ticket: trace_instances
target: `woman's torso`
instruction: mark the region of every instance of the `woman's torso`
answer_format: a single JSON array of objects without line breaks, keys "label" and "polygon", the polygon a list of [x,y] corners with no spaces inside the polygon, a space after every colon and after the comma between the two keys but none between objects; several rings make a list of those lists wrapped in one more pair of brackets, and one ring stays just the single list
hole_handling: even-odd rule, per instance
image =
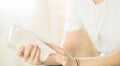
[{"label": "woman's torso", "polygon": [[105,0],[102,2],[96,5],[93,1],[94,0],[69,0],[67,12],[67,19],[66,23],[65,30],[70,31],[72,31],[84,28],[85,29],[87,30],[88,34],[91,39],[92,42],[98,51],[100,52],[107,53],[105,54],[113,52],[118,50],[120,46],[120,29],[119,31],[120,25],[119,27],[120,21],[120,11],[119,4],[120,0]]},{"label": "woman's torso", "polygon": [[[119,27],[120,23],[120,8],[117,7],[119,7],[119,3],[120,1],[118,0],[104,0],[104,2],[100,4],[96,5],[95,9],[96,11],[95,10],[96,14],[95,16],[96,20],[96,25],[98,26],[92,28],[96,28],[96,32],[97,32],[96,36],[91,36],[91,38],[95,37],[99,40],[95,40],[96,41],[99,43],[95,44],[95,45],[100,53],[101,52],[108,54],[115,51],[119,50],[120,46],[120,28],[119,30],[120,26]],[[94,38],[93,41],[94,42]]]}]

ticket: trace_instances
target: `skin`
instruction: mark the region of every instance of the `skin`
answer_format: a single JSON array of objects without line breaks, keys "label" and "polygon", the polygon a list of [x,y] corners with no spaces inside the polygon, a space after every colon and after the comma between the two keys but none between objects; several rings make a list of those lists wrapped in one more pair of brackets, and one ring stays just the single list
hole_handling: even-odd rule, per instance
[{"label": "skin", "polygon": [[[80,62],[80,66],[120,66],[120,51],[114,53],[101,57],[87,57],[79,58]],[[51,54],[50,57],[51,57],[58,62],[58,63],[63,65],[64,66],[77,66],[75,61],[71,55],[63,48],[60,47],[53,44],[48,44],[48,46],[52,49],[56,51],[56,52]],[[36,60],[34,59],[35,60],[31,61],[37,65],[38,64],[40,64],[40,60],[39,59],[39,63],[37,59]],[[39,58],[39,56],[36,56],[35,58]],[[39,51],[38,54],[39,55]],[[37,55],[37,52],[36,53]]]},{"label": "skin", "polygon": [[[86,31],[82,29],[83,30],[71,31],[67,31],[64,33],[64,37],[62,38],[64,38],[62,42],[61,41],[62,48],[64,48],[70,56],[75,57],[90,57],[97,56],[98,54],[96,50],[92,44],[88,36]],[[28,47],[21,46],[18,51],[18,55],[26,61],[24,62],[27,62],[31,64],[37,64],[37,65],[41,64],[41,62],[39,58],[40,54],[40,53],[39,51],[39,55],[36,55],[36,51],[38,50],[40,51],[40,48],[37,47],[31,44],[32,45],[26,46]],[[42,63],[42,64],[47,65],[58,65],[59,63],[54,60],[53,59],[50,55],[47,60],[43,62]],[[33,58],[37,58],[37,61],[36,62],[32,62],[36,59]],[[85,49],[88,48],[90,49]]]},{"label": "skin", "polygon": [[[49,44],[47,45],[56,51],[56,53],[54,53],[50,54],[50,55],[46,61],[44,61],[44,62],[39,59],[40,53],[40,48],[38,46],[32,45],[32,44],[26,47],[22,46],[20,47],[18,51],[18,55],[26,61],[24,62],[27,62],[31,64],[38,65],[43,65],[41,64],[48,65],[55,65],[62,64],[64,66],[76,66],[75,59],[74,61],[73,57],[79,57],[80,63],[81,66],[119,66],[120,64],[120,53],[119,51],[115,53],[102,57],[94,57],[99,55],[98,54],[98,53],[94,47],[87,33],[83,28],[82,30],[72,31],[66,31],[64,34],[63,41],[61,43],[62,47],[56,46],[53,44]],[[103,0],[92,0],[96,3],[94,4],[100,4]],[[88,48],[90,49],[85,49]],[[85,58],[80,58],[83,57]]]},{"label": "skin", "polygon": [[[120,51],[114,53],[101,57],[89,57],[79,58],[80,62],[80,66],[120,66]],[[77,66],[74,59],[72,59],[74,58],[70,56],[64,49],[59,47],[60,46],[56,46],[51,44],[49,46],[57,52],[52,54],[51,53],[51,57],[52,57],[58,62],[64,66]],[[63,59],[58,59],[58,58],[62,58]]]},{"label": "skin", "polygon": [[39,60],[41,59],[37,59],[41,57],[39,57],[40,55],[40,48],[39,50],[38,46],[32,45],[27,46],[26,48],[23,46],[22,45],[19,49],[18,55],[22,58],[24,58],[24,61],[30,63],[30,64],[39,65],[43,63]]}]

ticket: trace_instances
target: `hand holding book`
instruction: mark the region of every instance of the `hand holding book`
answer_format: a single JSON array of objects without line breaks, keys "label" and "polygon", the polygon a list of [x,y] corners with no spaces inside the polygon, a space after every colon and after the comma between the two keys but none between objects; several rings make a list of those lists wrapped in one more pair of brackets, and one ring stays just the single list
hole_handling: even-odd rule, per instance
[{"label": "hand holding book", "polygon": [[32,44],[34,47],[39,46],[37,48],[41,49],[39,50],[40,52],[40,60],[45,61],[49,55],[53,52],[55,52],[53,50],[46,45],[46,43],[52,43],[50,41],[46,40],[41,37],[40,37],[37,35],[31,32],[20,27],[19,26],[13,25],[10,30],[8,40],[8,44],[7,45],[8,47],[17,51],[18,51],[18,47],[19,48],[22,46],[27,47]]}]

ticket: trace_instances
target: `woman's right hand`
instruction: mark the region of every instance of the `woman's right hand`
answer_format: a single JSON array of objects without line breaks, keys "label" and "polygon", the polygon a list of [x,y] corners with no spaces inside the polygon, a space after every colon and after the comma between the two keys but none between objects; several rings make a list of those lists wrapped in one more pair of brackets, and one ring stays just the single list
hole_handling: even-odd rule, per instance
[{"label": "woman's right hand", "polygon": [[41,52],[39,47],[36,45],[28,45],[27,47],[23,46],[21,46],[18,51],[19,58],[20,56],[23,60],[24,58],[24,61],[29,63],[32,64],[37,65],[41,65],[42,63],[42,61],[40,61],[40,52]]},{"label": "woman's right hand", "polygon": [[52,53],[50,56],[54,59],[60,64],[62,64],[62,66],[77,66],[75,60],[76,59],[71,58],[73,57],[69,55],[67,51],[66,51],[62,48],[58,46],[53,44],[49,44],[48,46],[52,49],[56,51],[56,53]]}]

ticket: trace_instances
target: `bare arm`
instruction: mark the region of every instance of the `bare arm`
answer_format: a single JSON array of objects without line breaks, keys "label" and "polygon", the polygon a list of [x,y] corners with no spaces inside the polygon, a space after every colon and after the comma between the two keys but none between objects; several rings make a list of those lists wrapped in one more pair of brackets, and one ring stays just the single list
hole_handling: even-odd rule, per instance
[{"label": "bare arm", "polygon": [[[55,60],[64,66],[120,66],[120,51],[116,51],[115,53],[112,53],[108,55],[100,57],[89,57],[77,58],[77,62],[76,60],[75,62],[76,58],[74,60],[73,57],[72,57],[68,54],[67,53],[65,50],[59,47],[54,45],[50,45],[52,49],[56,50],[57,53],[52,54],[51,57],[54,57],[52,58],[57,59]],[[59,60],[56,58],[60,58],[58,57],[62,58],[64,58]],[[77,64],[78,61],[79,64]],[[65,62],[62,62],[63,61]]]},{"label": "bare arm", "polygon": [[82,63],[79,65],[84,66],[89,66],[87,65],[92,66],[120,66],[120,52],[119,51],[102,57],[94,57],[84,58],[80,59],[80,63]]},{"label": "bare arm", "polygon": [[120,51],[117,51],[117,52],[107,55],[103,57],[98,58],[99,61],[103,64],[105,65],[103,66],[107,65],[108,66],[120,66]]}]

